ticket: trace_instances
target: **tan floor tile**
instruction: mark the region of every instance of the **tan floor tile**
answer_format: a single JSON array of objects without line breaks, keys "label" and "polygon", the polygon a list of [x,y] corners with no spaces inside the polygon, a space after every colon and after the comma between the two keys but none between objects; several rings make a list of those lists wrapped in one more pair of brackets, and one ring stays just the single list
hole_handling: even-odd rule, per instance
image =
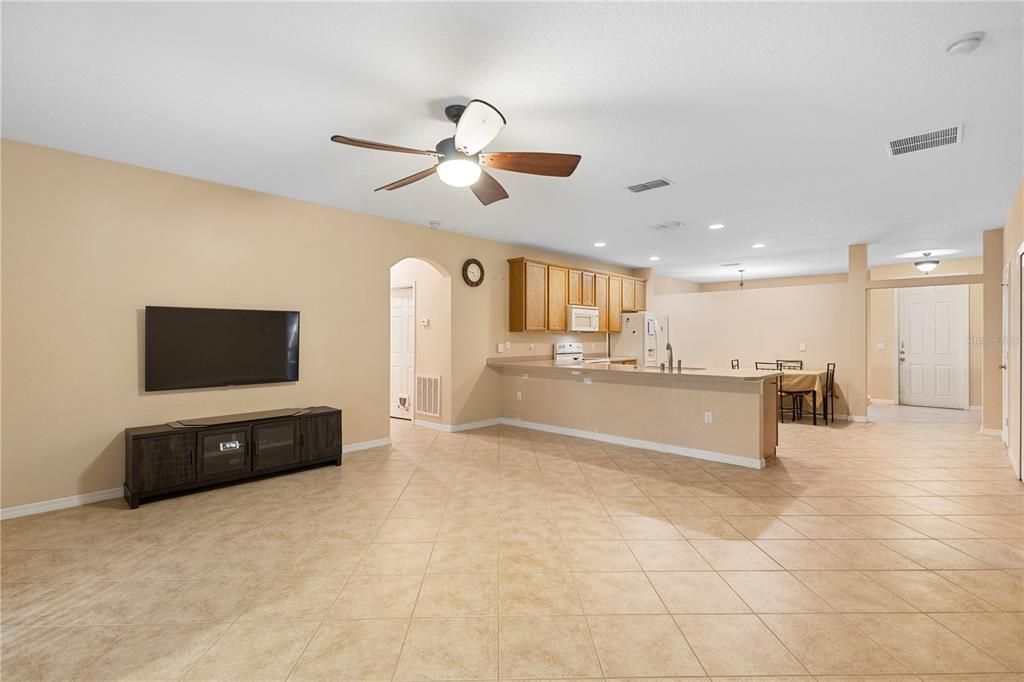
[{"label": "tan floor tile", "polygon": [[992,611],[995,607],[982,599],[946,580],[936,573],[923,571],[873,571],[865,573],[870,577],[921,611],[932,612],[955,612]]},{"label": "tan floor tile", "polygon": [[912,605],[901,599],[865,574],[855,571],[799,571],[792,574],[807,586],[837,611],[847,613],[880,612],[911,612],[916,610]]},{"label": "tan floor tile", "polygon": [[567,541],[574,540],[620,540],[621,536],[612,518],[608,516],[577,515],[579,516],[564,517],[557,519],[558,528],[562,539]]},{"label": "tan floor tile", "polygon": [[749,613],[750,609],[746,604],[717,573],[710,571],[687,571],[683,572],[653,572],[648,574],[649,579],[671,614],[716,614]]},{"label": "tan floor tile", "polygon": [[130,632],[132,628],[125,626],[75,627],[38,627],[4,626],[0,632],[0,648],[2,648],[1,677],[11,682],[26,680],[69,680],[75,678],[91,664]]},{"label": "tan floor tile", "polygon": [[637,571],[642,570],[626,541],[617,540],[615,541],[569,541],[564,544],[565,550],[572,570],[577,571],[595,572],[600,571]]},{"label": "tan floor tile", "polygon": [[502,542],[499,547],[499,566],[501,571],[524,572],[563,572],[569,570],[569,564],[562,543],[558,542]]},{"label": "tan floor tile", "polygon": [[473,541],[477,542],[492,541],[497,541],[499,537],[500,522],[497,517],[475,515],[467,516],[445,516],[436,537],[437,542],[460,542]]},{"label": "tan floor tile", "polygon": [[684,540],[632,540],[628,543],[630,549],[644,571],[668,571],[709,570],[710,566],[693,547],[690,543]]},{"label": "tan floor tile", "polygon": [[840,516],[842,522],[861,533],[865,537],[875,539],[918,539],[925,538],[925,535],[900,522],[901,517],[890,518],[879,515],[853,516]]},{"label": "tan floor tile", "polygon": [[351,574],[364,554],[367,546],[361,543],[342,542],[338,543],[307,545],[296,550],[287,565],[287,573],[294,576],[316,577],[345,576]]},{"label": "tan floor tile", "polygon": [[694,540],[690,543],[715,570],[780,570],[782,567],[752,542],[747,540]]},{"label": "tan floor tile", "polygon": [[150,623],[173,624],[232,622],[238,618],[267,587],[267,582],[260,580],[218,579],[192,581],[188,583],[169,600],[155,610],[149,620]]},{"label": "tan floor tile", "polygon": [[995,570],[969,570],[965,571],[938,571],[937,573],[946,579],[984,599],[998,608],[1007,611],[1024,611],[1024,571],[1016,574],[1007,571]]},{"label": "tan floor tile", "polygon": [[497,679],[498,673],[498,619],[490,617],[469,618],[436,618],[414,619],[411,623],[395,676],[396,680]]},{"label": "tan floor tile", "polygon": [[907,570],[922,569],[919,565],[895,551],[875,540],[822,539],[814,541],[819,545],[844,561],[852,568],[870,570]]},{"label": "tan floor tile", "polygon": [[607,676],[615,677],[690,676],[703,674],[703,669],[670,616],[644,615],[616,616],[588,616],[588,622],[603,672]]},{"label": "tan floor tile", "polygon": [[682,536],[668,519],[663,517],[629,516],[627,517],[613,517],[613,521],[624,539],[631,540],[681,540]]},{"label": "tan floor tile", "polygon": [[552,520],[547,518],[535,516],[524,517],[504,518],[499,523],[499,538],[503,541],[558,541],[560,537],[559,526]]},{"label": "tan floor tile", "polygon": [[993,568],[1009,568],[1020,569],[1024,568],[1024,541],[1008,539],[945,539],[944,543],[965,553],[987,564]]},{"label": "tan floor tile", "polygon": [[257,623],[236,623],[229,628],[199,660],[184,679],[231,682],[236,680],[259,681],[285,680],[290,673],[293,666],[305,649],[320,624],[313,622],[273,624]]},{"label": "tan floor tile", "polygon": [[191,667],[228,627],[228,624],[198,624],[194,625],[145,625],[134,630],[121,640],[87,669],[79,679],[100,682],[112,682],[122,680],[144,680],[151,682],[181,679]]},{"label": "tan floor tile", "polygon": [[573,576],[585,614],[653,614],[666,613],[665,607],[644,573],[635,572],[607,573],[574,573]]},{"label": "tan floor tile", "polygon": [[674,618],[706,671],[713,676],[760,675],[800,675],[808,672],[768,628],[754,615],[678,615]]},{"label": "tan floor tile", "polygon": [[355,574],[423,574],[429,561],[433,547],[432,543],[374,543],[369,547],[355,570]]},{"label": "tan floor tile", "polygon": [[990,568],[989,565],[950,546],[934,539],[921,539],[919,540],[881,540],[883,544],[924,567],[931,570],[946,569],[981,569]]},{"label": "tan floor tile", "polygon": [[434,544],[427,569],[427,573],[496,573],[499,567],[497,542],[438,542]]},{"label": "tan floor tile", "polygon": [[501,619],[500,645],[501,677],[505,679],[573,678],[599,677],[602,673],[586,620],[579,616],[556,616],[552,617],[510,617]]},{"label": "tan floor tile", "polygon": [[909,668],[912,672],[925,674],[979,672],[1002,672],[1006,669],[996,661],[924,614],[857,614],[845,616],[848,620],[892,654]]},{"label": "tan floor tile", "polygon": [[331,681],[342,679],[361,680],[390,680],[393,676],[406,635],[409,621],[405,620],[345,620],[323,622],[299,659],[289,680],[300,682],[316,680]]},{"label": "tan floor tile", "polygon": [[332,578],[296,578],[275,581],[267,587],[239,617],[240,622],[267,621],[321,620],[344,586],[346,579]]},{"label": "tan floor tile", "polygon": [[653,501],[646,497],[608,497],[601,500],[608,514],[612,516],[631,516],[635,515],[646,516],[656,516],[660,515],[660,511]]},{"label": "tan floor tile", "polygon": [[430,574],[424,579],[416,605],[415,617],[444,616],[481,616],[498,614],[498,574]]},{"label": "tan floor tile", "polygon": [[807,538],[814,539],[856,539],[864,537],[861,533],[843,522],[841,517],[836,518],[821,515],[807,516],[790,515],[786,517],[786,523],[800,532]]},{"label": "tan floor tile", "polygon": [[379,530],[375,539],[376,543],[389,542],[434,542],[441,522],[439,518],[430,519],[400,518],[392,518],[385,521]]},{"label": "tan floor tile", "polygon": [[367,618],[407,618],[412,616],[423,578],[417,575],[383,575],[381,576],[353,576],[346,584],[327,612],[325,617],[332,620]]},{"label": "tan floor tile", "polygon": [[666,498],[652,497],[651,501],[663,515],[668,517],[681,516],[685,517],[690,516],[704,516],[713,517],[717,515],[702,501],[694,497],[674,497]]},{"label": "tan floor tile", "polygon": [[728,516],[724,517],[727,522],[738,530],[748,539],[800,539],[804,537],[800,532],[781,519],[771,516]]},{"label": "tan floor tile", "polygon": [[502,573],[499,580],[499,595],[500,613],[504,616],[547,615],[577,615],[583,612],[579,601],[575,584],[569,573]]},{"label": "tan floor tile", "polygon": [[731,525],[723,518],[716,516],[676,516],[672,515],[668,517],[682,536],[690,540],[739,540],[745,537],[740,531]]},{"label": "tan floor tile", "polygon": [[847,570],[852,567],[813,541],[809,540],[757,540],[756,544],[776,561],[788,570]]},{"label": "tan floor tile", "polygon": [[950,538],[979,538],[985,535],[979,531],[968,528],[943,517],[934,515],[921,515],[919,516],[901,516],[896,518],[900,523],[917,531],[928,537],[937,539]]},{"label": "tan floor tile", "polygon": [[832,612],[832,608],[794,577],[785,571],[745,571],[743,572],[720,572],[721,576],[729,585],[747,604],[755,613],[799,613]]},{"label": "tan floor tile", "polygon": [[1024,672],[1024,613],[989,614],[944,613],[946,614],[933,614],[933,618],[987,654],[1000,662],[1010,670],[1017,672]]},{"label": "tan floor tile", "polygon": [[884,674],[909,672],[906,667],[839,614],[772,614],[760,616],[765,623],[808,670],[814,675],[845,674]]}]

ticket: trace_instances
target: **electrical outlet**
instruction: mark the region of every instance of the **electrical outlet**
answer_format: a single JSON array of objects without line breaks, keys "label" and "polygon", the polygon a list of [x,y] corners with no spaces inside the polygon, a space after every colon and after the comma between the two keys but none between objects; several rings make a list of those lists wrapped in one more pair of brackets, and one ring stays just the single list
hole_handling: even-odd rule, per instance
[{"label": "electrical outlet", "polygon": [[502,343],[498,343],[497,346],[497,353],[503,353],[504,351],[504,346]]},{"label": "electrical outlet", "polygon": [[505,345],[506,350],[511,350],[511,341],[507,341],[506,340]]},{"label": "electrical outlet", "polygon": [[521,391],[517,391],[516,396],[517,401],[521,401],[522,399],[522,393]]},{"label": "electrical outlet", "polygon": [[592,378],[590,377],[584,377],[583,379],[583,383],[586,384],[592,384]]},{"label": "electrical outlet", "polygon": [[713,423],[713,419],[712,412],[707,410],[704,414],[704,423],[707,424],[711,424]]},{"label": "electrical outlet", "polygon": [[529,378],[529,375],[526,373],[522,373],[521,375],[521,379],[525,379],[524,380]]},{"label": "electrical outlet", "polygon": [[531,343],[529,345],[529,350],[532,351],[534,350],[534,345],[535,344]]}]

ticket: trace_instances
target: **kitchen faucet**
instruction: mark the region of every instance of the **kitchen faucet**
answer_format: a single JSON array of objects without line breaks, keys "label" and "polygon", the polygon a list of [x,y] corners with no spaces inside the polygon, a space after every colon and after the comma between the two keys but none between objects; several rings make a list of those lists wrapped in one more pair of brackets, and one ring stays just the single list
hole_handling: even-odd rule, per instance
[{"label": "kitchen faucet", "polygon": [[669,341],[666,345],[666,349],[669,355],[668,361],[668,365],[670,372],[674,364],[674,358],[672,346]]}]

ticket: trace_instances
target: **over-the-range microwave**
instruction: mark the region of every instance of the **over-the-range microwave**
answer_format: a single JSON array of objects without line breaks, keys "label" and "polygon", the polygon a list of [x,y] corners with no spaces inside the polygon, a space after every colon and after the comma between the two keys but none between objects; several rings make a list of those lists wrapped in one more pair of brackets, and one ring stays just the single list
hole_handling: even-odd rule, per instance
[{"label": "over-the-range microwave", "polygon": [[585,306],[569,306],[569,331],[574,332],[597,332],[599,328],[598,308]]}]

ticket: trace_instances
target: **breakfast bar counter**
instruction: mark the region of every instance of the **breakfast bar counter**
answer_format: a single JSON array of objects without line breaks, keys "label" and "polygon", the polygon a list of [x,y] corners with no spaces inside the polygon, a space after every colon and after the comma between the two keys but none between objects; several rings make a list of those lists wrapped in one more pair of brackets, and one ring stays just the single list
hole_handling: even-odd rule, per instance
[{"label": "breakfast bar counter", "polygon": [[777,403],[779,372],[684,367],[681,371],[604,362],[559,364],[550,359],[532,357],[490,358],[487,365],[501,377],[503,423],[587,438],[753,468],[762,468],[775,454],[777,439]]}]

